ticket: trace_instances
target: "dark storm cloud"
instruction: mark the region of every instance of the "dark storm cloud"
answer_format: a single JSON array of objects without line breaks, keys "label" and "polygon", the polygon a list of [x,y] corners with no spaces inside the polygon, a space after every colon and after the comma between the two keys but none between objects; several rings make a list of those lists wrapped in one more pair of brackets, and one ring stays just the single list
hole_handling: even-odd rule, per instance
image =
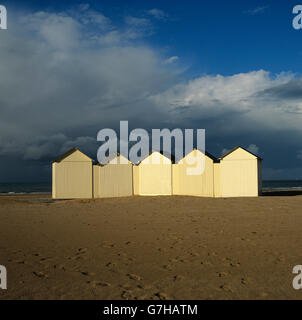
[{"label": "dark storm cloud", "polygon": [[[116,27],[109,18],[84,6],[78,10],[58,13],[41,12],[12,17],[14,21],[6,32],[1,34],[0,51],[0,67],[0,157],[3,168],[17,162],[24,170],[23,178],[30,176],[34,164],[40,181],[50,178],[50,161],[71,147],[77,147],[91,155],[96,155],[97,146],[96,137],[98,130],[105,128],[119,129],[119,120],[128,120],[130,129],[140,127],[149,130],[153,128],[206,128],[208,148],[219,156],[223,149],[229,149],[238,144],[256,150],[269,161],[278,152],[274,148],[277,143],[276,135],[283,135],[283,139],[291,141],[290,152],[294,158],[293,167],[299,168],[302,145],[296,137],[301,135],[301,80],[290,74],[282,74],[272,77],[269,72],[261,70],[229,76],[204,76],[180,82],[181,72],[174,63],[167,63],[169,57],[159,54],[160,50],[149,45],[143,45],[137,40],[148,36],[154,32],[153,24],[144,17],[125,17],[123,26]],[[283,158],[274,162],[270,172],[278,173],[278,163],[284,167],[286,154]],[[0,179],[4,181],[10,179],[9,170],[2,169]]]},{"label": "dark storm cloud", "polygon": [[302,79],[300,78],[301,79],[296,79],[284,84],[278,85],[274,87],[270,88],[258,93],[258,96],[269,97],[273,99],[295,100],[302,99]]}]

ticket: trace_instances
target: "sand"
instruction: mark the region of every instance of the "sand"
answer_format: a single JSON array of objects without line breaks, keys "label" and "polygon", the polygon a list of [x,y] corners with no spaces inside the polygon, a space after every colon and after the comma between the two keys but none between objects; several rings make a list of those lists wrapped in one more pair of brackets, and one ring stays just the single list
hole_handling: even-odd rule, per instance
[{"label": "sand", "polygon": [[293,275],[292,270],[295,265],[302,264],[302,195],[279,195],[254,198],[237,198],[221,199],[186,197],[137,197],[113,199],[53,201],[46,195],[0,196],[0,265],[7,266],[8,278],[8,290],[0,290],[0,299],[298,299],[302,298],[302,290],[294,290],[292,286]]}]

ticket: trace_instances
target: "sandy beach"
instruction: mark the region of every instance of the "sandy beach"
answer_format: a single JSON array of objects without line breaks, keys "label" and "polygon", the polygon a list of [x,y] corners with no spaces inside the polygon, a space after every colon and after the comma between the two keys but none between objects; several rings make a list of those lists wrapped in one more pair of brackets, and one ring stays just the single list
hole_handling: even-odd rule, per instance
[{"label": "sandy beach", "polygon": [[0,299],[302,299],[302,292],[292,288],[293,267],[302,263],[302,196],[297,193],[274,193],[258,198],[231,198],[225,199],[182,197],[134,197],[113,199],[53,201],[50,196],[40,195],[0,196],[0,265],[6,266],[8,274],[8,290],[0,290]]}]

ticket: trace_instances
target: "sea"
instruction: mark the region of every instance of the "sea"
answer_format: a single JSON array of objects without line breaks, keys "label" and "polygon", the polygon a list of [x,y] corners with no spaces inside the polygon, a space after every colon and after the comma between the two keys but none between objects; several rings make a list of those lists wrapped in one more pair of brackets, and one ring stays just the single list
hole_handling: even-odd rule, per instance
[{"label": "sea", "polygon": [[264,180],[262,183],[262,190],[265,191],[269,191],[288,190],[302,190],[302,180]]},{"label": "sea", "polygon": [[52,186],[50,182],[40,182],[38,183],[0,183],[0,194],[50,194],[51,192]]},{"label": "sea", "polygon": [[[41,182],[39,183],[0,183],[0,194],[51,194],[51,182]],[[263,191],[294,190],[302,190],[302,180],[263,180]]]}]

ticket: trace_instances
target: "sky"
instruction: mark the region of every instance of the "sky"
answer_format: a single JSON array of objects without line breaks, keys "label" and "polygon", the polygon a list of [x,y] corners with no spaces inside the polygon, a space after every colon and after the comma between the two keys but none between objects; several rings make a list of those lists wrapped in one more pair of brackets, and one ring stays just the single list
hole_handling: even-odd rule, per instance
[{"label": "sky", "polygon": [[0,182],[42,182],[51,180],[51,161],[72,147],[76,147],[95,158],[99,144],[96,140],[97,132],[104,128],[118,129],[120,120],[129,120],[129,129],[142,128],[149,130],[153,128],[202,128],[206,130],[206,149],[217,157],[236,146],[240,145],[263,158],[263,179],[302,179],[302,29],[296,31],[292,26],[294,6],[302,2],[289,0],[259,1],[220,0],[186,1],[120,1],[116,0],[80,1],[29,0],[25,1],[0,0],[0,4],[7,7],[8,29],[0,31]]}]

